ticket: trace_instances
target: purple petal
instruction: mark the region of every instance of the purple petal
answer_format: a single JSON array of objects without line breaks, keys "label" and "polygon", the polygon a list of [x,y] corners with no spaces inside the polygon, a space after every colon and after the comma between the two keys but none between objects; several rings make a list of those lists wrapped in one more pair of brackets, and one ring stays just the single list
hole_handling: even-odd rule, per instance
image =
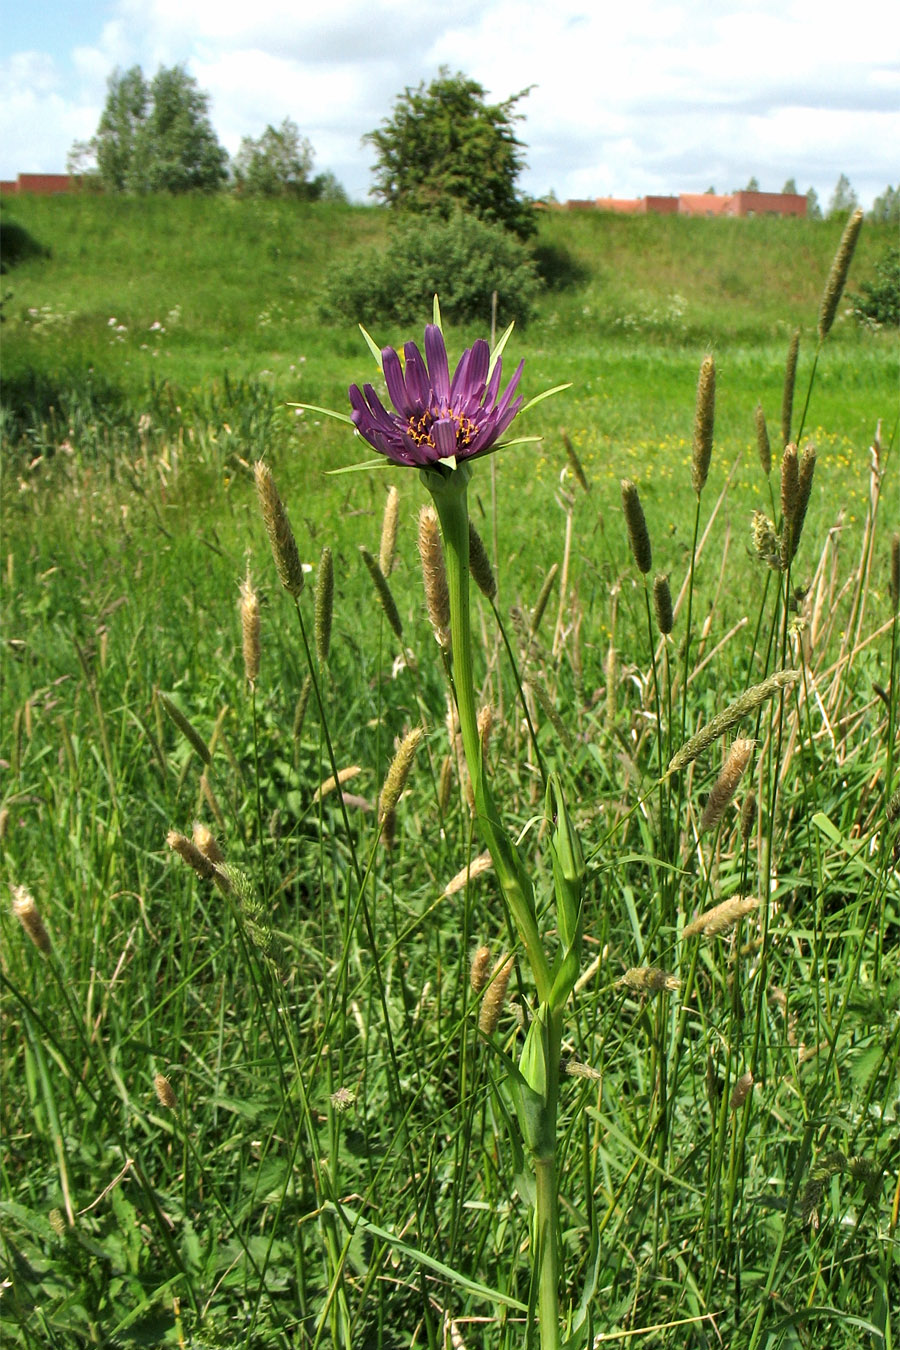
[{"label": "purple petal", "polygon": [[431,386],[427,369],[417,345],[410,341],[405,344],[405,362],[406,388],[410,403],[419,411],[426,409],[431,401]]},{"label": "purple petal", "polygon": [[456,427],[451,419],[448,418],[433,422],[430,434],[437,450],[437,457],[441,459],[454,455],[457,451],[457,438]]},{"label": "purple petal", "polygon": [[450,383],[448,359],[442,332],[436,325],[425,325],[425,351],[431,387],[439,403],[444,405],[450,400]]},{"label": "purple petal", "polygon": [[385,348],[382,353],[383,371],[388,393],[395,408],[405,418],[409,416],[412,410],[408,398],[401,365],[399,357],[393,348]]},{"label": "purple petal", "polygon": [[[496,408],[502,415],[508,407],[522,374],[524,363],[524,359],[519,364],[502,397]],[[519,398],[516,411],[523,401]]]}]

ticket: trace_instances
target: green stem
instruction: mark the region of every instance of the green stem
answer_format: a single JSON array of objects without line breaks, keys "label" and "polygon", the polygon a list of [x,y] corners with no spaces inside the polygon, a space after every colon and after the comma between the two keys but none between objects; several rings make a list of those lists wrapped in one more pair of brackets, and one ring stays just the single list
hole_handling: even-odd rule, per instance
[{"label": "green stem", "polygon": [[421,475],[433,496],[443,538],[451,617],[453,683],[465,755],[473,788],[479,831],[492,857],[497,878],[536,982],[539,1002],[549,1002],[552,984],[550,967],[539,937],[531,882],[501,824],[490,790],[483,774],[473,679],[469,579],[469,531],[466,493],[471,471],[465,464],[447,475],[426,471]]}]

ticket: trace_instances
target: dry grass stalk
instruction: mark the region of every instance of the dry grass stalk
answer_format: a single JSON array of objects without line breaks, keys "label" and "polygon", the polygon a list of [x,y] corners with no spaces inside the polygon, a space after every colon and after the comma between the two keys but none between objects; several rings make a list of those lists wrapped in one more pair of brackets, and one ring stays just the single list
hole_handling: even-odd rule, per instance
[{"label": "dry grass stalk", "polygon": [[672,632],[674,625],[674,614],[671,594],[668,577],[663,574],[659,574],[654,578],[653,589],[653,602],[655,615],[659,631],[663,636],[667,636]]},{"label": "dry grass stalk", "polygon": [[512,956],[503,956],[494,968],[488,985],[484,993],[479,1018],[479,1028],[486,1035],[491,1035],[496,1029],[506,996],[509,981],[514,964]]},{"label": "dry grass stalk", "polygon": [[350,781],[361,772],[361,766],[353,765],[338,771],[337,777],[329,776],[320,784],[313,796],[313,802],[317,803],[332,792],[339,786],[343,786],[346,782]]},{"label": "dry grass stalk", "polygon": [[786,361],[782,400],[781,419],[781,429],[782,445],[786,446],[791,440],[793,404],[801,329],[797,328],[792,335],[788,350]]},{"label": "dry grass stalk", "polygon": [[699,828],[701,832],[714,828],[721,820],[736,791],[749,762],[756,742],[749,739],[737,738],[733,743],[725,762],[711,790],[700,819]]},{"label": "dry grass stalk", "polygon": [[707,355],[701,365],[698,383],[692,449],[692,464],[691,473],[693,490],[699,498],[707,480],[712,455],[715,411],[715,365],[713,355]]},{"label": "dry grass stalk", "polygon": [[314,613],[314,632],[317,657],[320,665],[324,665],[329,657],[333,617],[334,589],[333,551],[326,546],[322,551],[317,577]]},{"label": "dry grass stalk", "polygon": [[745,1103],[754,1085],[754,1078],[752,1072],[748,1070],[738,1079],[730,1099],[730,1108],[732,1112],[739,1110]]},{"label": "dry grass stalk", "polygon": [[31,941],[45,956],[51,952],[51,941],[34,899],[25,886],[13,886],[12,891],[12,911]]},{"label": "dry grass stalk", "polygon": [[304,585],[304,574],[295,539],[287,514],[277,490],[270,470],[263,461],[257,461],[254,466],[254,476],[260,508],[279,578],[284,588],[294,597],[300,596]]},{"label": "dry grass stalk", "polygon": [[644,514],[637,487],[633,481],[625,479],[621,483],[622,502],[630,548],[635,562],[642,574],[646,575],[652,569],[652,548]]},{"label": "dry grass stalk", "polygon": [[471,576],[482,593],[489,601],[493,601],[497,593],[497,582],[484,544],[473,524],[469,521],[469,563]]},{"label": "dry grass stalk", "polygon": [[192,829],[193,842],[206,859],[215,866],[224,863],[225,855],[220,845],[207,826],[199,821],[194,821]]},{"label": "dry grass stalk", "polygon": [[383,823],[394,811],[405,786],[416,751],[423,738],[424,734],[422,727],[414,727],[402,740],[390,766],[379,798],[378,811],[379,822]]},{"label": "dry grass stalk", "polygon": [[175,1093],[169,1081],[165,1075],[159,1073],[154,1076],[154,1089],[159,1103],[165,1108],[174,1111],[177,1106],[177,1101]]},{"label": "dry grass stalk", "polygon": [[381,606],[390,626],[398,639],[402,641],[402,625],[395,601],[387,581],[377,561],[364,546],[360,546],[360,552],[375,587]]},{"label": "dry grass stalk", "polygon": [[436,638],[443,651],[451,651],[450,606],[443,550],[436,511],[431,505],[424,505],[419,514],[417,543],[422,567],[426,603],[430,622]]},{"label": "dry grass stalk", "polygon": [[677,991],[680,987],[681,980],[659,968],[653,967],[640,967],[627,969],[618,983],[640,993],[653,994],[664,991]]},{"label": "dry grass stalk", "polygon": [[242,638],[242,649],[245,677],[248,683],[253,686],[258,678],[260,666],[260,612],[258,595],[253,586],[248,564],[246,575],[240,586],[240,607]]},{"label": "dry grass stalk", "polygon": [[553,563],[547,573],[530,619],[530,632],[532,636],[536,634],[544,614],[559,568],[559,563]]},{"label": "dry grass stalk", "polygon": [[395,558],[399,511],[399,492],[393,484],[388,491],[383,517],[379,554],[379,565],[383,574],[387,578],[391,575]]},{"label": "dry grass stalk", "polygon": [[448,882],[442,894],[444,898],[448,898],[466,888],[470,882],[491,869],[493,865],[491,857],[489,852],[484,852],[473,859]]},{"label": "dry grass stalk", "polygon": [[606,681],[606,702],[605,707],[607,724],[610,728],[615,724],[617,713],[617,697],[618,667],[616,650],[614,644],[610,641],[604,665],[604,670]]},{"label": "dry grass stalk", "polygon": [[848,219],[827,280],[821,304],[818,325],[818,334],[820,342],[824,340],[831,329],[845,284],[863,220],[863,212],[861,208],[857,208]]},{"label": "dry grass stalk", "polygon": [[481,945],[473,954],[470,966],[470,985],[475,994],[480,994],[488,982],[488,970],[490,962],[490,947]]},{"label": "dry grass stalk", "polygon": [[687,766],[712,744],[746,716],[755,711],[772,696],[796,683],[801,676],[798,670],[784,670],[774,674],[759,684],[750,688],[727,708],[714,717],[678,750],[669,763],[666,777]]},{"label": "dry grass stalk", "polygon": [[764,474],[767,478],[771,472],[772,462],[772,453],[764,410],[758,402],[755,411],[755,422],[757,438],[757,449],[760,462]]},{"label": "dry grass stalk", "polygon": [[684,927],[681,938],[685,939],[701,934],[706,937],[718,936],[728,931],[741,919],[758,908],[759,902],[757,898],[735,896],[709,909]]},{"label": "dry grass stalk", "polygon": [[590,491],[590,486],[587,479],[580,459],[565,429],[560,429],[560,433],[566,453],[567,459],[572,472],[579,484],[586,493]]}]

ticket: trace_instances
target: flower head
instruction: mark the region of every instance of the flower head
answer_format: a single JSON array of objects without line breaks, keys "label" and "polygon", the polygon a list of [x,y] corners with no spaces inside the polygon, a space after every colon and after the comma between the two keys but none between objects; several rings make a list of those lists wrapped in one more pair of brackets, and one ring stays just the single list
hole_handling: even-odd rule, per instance
[{"label": "flower head", "polygon": [[451,381],[445,344],[440,328],[432,323],[425,328],[425,360],[414,342],[404,344],[404,364],[395,350],[388,347],[382,351],[383,372],[394,411],[386,410],[371,384],[350,386],[351,419],[362,437],[379,452],[397,464],[423,468],[476,458],[492,449],[520,410],[523,400],[514,396],[524,365],[522,361],[500,398],[501,361],[498,357],[491,372],[489,343],[480,338],[463,353]]}]

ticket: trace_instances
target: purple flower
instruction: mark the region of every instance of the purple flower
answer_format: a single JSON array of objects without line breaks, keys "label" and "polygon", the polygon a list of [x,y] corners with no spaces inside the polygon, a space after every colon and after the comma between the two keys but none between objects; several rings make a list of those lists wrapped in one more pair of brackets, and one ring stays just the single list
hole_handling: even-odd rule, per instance
[{"label": "purple flower", "polygon": [[513,397],[524,365],[522,361],[498,401],[502,362],[498,359],[488,381],[490,354],[488,343],[481,338],[463,353],[451,381],[443,334],[435,324],[425,326],[425,361],[414,342],[404,344],[405,373],[396,350],[387,347],[382,351],[383,372],[394,411],[386,410],[371,384],[350,386],[351,418],[362,438],[395,463],[425,468],[446,460],[478,458],[493,448],[521,408],[523,399]]}]

